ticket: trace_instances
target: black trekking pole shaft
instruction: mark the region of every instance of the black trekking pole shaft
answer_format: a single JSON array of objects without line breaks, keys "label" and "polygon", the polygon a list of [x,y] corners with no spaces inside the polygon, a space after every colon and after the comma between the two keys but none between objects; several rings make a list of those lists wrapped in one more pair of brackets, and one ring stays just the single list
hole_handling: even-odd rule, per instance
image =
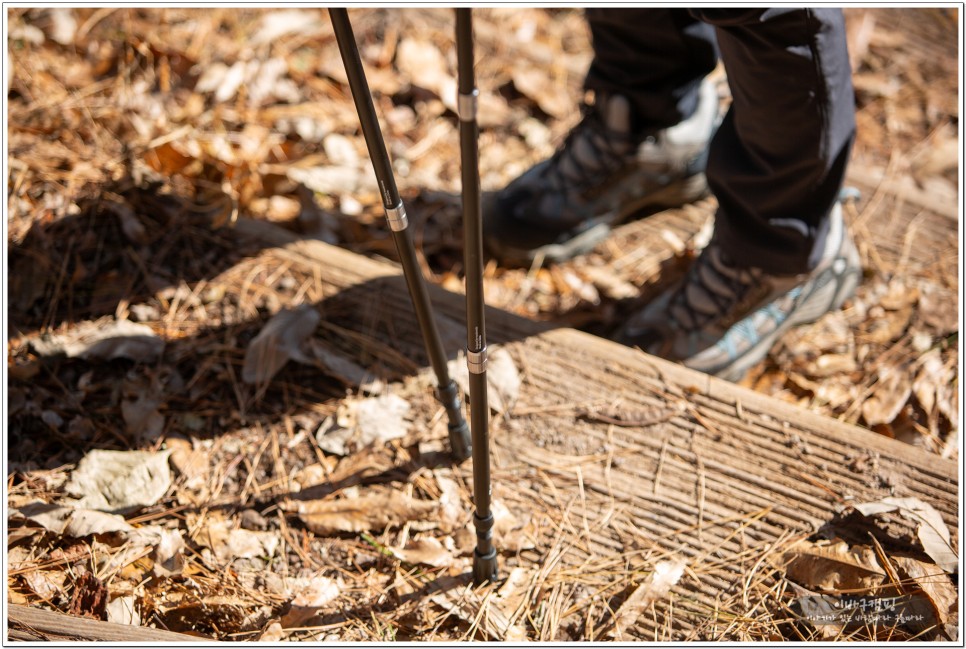
[{"label": "black trekking pole shaft", "polygon": [[470,432],[462,413],[457,387],[449,375],[446,357],[416,254],[405,208],[397,190],[391,164],[381,132],[367,81],[346,9],[332,8],[329,13],[372,164],[379,187],[380,194],[426,349],[438,383],[437,397],[447,412],[451,452],[459,461],[470,457],[472,451]]},{"label": "black trekking pole shaft", "polygon": [[477,537],[477,546],[474,553],[473,572],[474,583],[479,584],[497,579],[497,556],[492,537],[494,519],[491,510],[491,485],[488,422],[489,412],[486,375],[487,355],[484,308],[482,223],[477,120],[478,91],[475,86],[472,19],[470,8],[456,8],[456,31],[458,82],[458,98],[464,238],[464,258],[467,319],[467,362],[469,373],[470,418],[472,435],[473,477],[475,507],[474,521]]}]

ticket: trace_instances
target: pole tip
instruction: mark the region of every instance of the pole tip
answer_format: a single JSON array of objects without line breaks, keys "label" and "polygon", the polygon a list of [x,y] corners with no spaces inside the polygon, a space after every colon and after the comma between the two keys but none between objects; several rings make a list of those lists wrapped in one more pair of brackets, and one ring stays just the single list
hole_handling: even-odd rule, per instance
[{"label": "pole tip", "polygon": [[497,554],[495,549],[484,555],[480,555],[478,551],[474,551],[473,564],[473,580],[475,585],[480,585],[487,582],[493,583],[498,580]]}]

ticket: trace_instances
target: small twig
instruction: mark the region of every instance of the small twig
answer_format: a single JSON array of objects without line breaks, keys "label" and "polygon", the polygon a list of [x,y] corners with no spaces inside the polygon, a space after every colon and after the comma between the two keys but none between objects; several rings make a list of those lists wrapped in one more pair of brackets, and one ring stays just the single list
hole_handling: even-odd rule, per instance
[{"label": "small twig", "polygon": [[695,420],[709,432],[720,438],[721,434],[717,427],[699,412],[696,407],[689,403],[687,406],[687,410]]},{"label": "small twig", "polygon": [[126,522],[132,525],[139,525],[149,521],[167,517],[185,510],[191,507],[192,505],[184,504],[174,506],[158,511],[127,519]]},{"label": "small twig", "polygon": [[605,423],[626,427],[645,427],[668,421],[679,412],[675,409],[663,409],[657,412],[645,410],[646,414],[638,411],[619,412],[615,414],[628,415],[624,417],[614,417],[603,413],[596,409],[585,408],[578,411],[579,415],[588,419]]},{"label": "small twig", "polygon": [[833,497],[838,502],[843,502],[844,500],[841,494],[828,486],[822,483],[815,478],[797,469],[789,467],[794,471],[797,477],[805,481],[814,486],[823,490]]}]

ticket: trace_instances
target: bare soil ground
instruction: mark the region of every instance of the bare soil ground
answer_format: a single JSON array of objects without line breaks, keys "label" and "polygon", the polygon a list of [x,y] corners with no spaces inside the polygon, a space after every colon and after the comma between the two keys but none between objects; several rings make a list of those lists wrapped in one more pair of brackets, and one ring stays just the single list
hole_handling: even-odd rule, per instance
[{"label": "bare soil ground", "polygon": [[[422,351],[394,346],[391,327],[360,332],[358,302],[327,293],[319,273],[235,226],[255,219],[371,257],[395,258],[328,17],[319,10],[215,9],[13,9],[8,12],[7,399],[8,602],[225,639],[450,640],[501,636],[549,640],[610,638],[628,591],[577,592],[560,576],[503,590],[502,608],[523,612],[497,630],[473,617],[474,607],[437,596],[426,606],[425,583],[461,574],[469,549],[463,513],[471,511],[468,471],[424,460],[442,451],[440,413],[430,394]],[[951,459],[959,458],[959,161],[957,11],[950,9],[847,10],[860,128],[848,182],[863,193],[846,208],[865,266],[864,284],[843,311],[789,333],[742,382],[743,386]],[[462,291],[458,137],[453,101],[455,58],[450,10],[352,10],[353,23],[427,277],[447,290]],[[553,151],[577,120],[582,78],[592,54],[580,10],[475,10],[483,189],[496,189]],[[486,266],[487,303],[521,316],[606,336],[627,316],[685,269],[715,208],[709,199],[662,215],[659,237],[646,219],[625,224],[595,251],[565,264],[519,269]],[[117,463],[135,463],[143,476],[133,502],[105,506],[106,488],[81,479],[93,458],[101,475]],[[695,638],[775,639],[819,632],[747,622],[725,630],[702,628]],[[330,504],[354,496],[389,518],[329,511],[302,512],[280,495],[309,491],[299,499]],[[504,530],[527,552],[526,524],[508,511]],[[543,441],[575,456],[597,452],[577,439]],[[449,513],[433,528],[415,511],[428,503]],[[511,431],[512,418],[502,412],[495,425]],[[462,346],[458,330],[447,342],[452,351]],[[537,607],[537,591],[557,603]],[[870,629],[850,637],[885,639]],[[525,357],[509,361],[526,374]],[[717,73],[723,104],[728,84]]]}]

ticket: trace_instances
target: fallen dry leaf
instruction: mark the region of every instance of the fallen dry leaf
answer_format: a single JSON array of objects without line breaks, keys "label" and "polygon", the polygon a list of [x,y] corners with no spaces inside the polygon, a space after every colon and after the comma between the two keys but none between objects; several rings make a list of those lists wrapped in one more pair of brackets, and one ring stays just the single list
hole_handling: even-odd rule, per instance
[{"label": "fallen dry leaf", "polygon": [[636,621],[643,614],[658,601],[667,596],[673,586],[678,583],[683,575],[687,564],[682,559],[661,561],[655,564],[653,572],[647,580],[636,588],[620,606],[616,612],[610,625],[601,634],[618,640],[622,640],[627,631]]},{"label": "fallen dry leaf", "polygon": [[166,417],[158,410],[164,401],[156,395],[139,394],[134,400],[126,399],[121,402],[121,411],[125,424],[125,430],[136,439],[148,441],[156,440],[163,432]]},{"label": "fallen dry leaf", "polygon": [[633,284],[621,278],[616,274],[607,268],[591,266],[585,266],[580,269],[580,273],[586,277],[606,296],[611,299],[618,300],[634,298],[640,293],[639,289]]},{"label": "fallen dry leaf", "polygon": [[166,529],[158,528],[159,540],[153,550],[153,561],[152,572],[155,577],[173,577],[180,576],[184,569],[186,559],[184,554],[185,544],[182,532],[177,529]]},{"label": "fallen dry leaf", "polygon": [[172,452],[169,461],[175,471],[184,481],[178,485],[192,490],[202,487],[209,472],[209,456],[202,448],[194,448],[190,441],[182,438],[169,436],[165,440],[165,446]]},{"label": "fallen dry leaf", "polygon": [[410,410],[409,402],[394,394],[387,394],[352,402],[359,437],[358,441],[361,446],[367,446],[372,443],[379,443],[405,436],[409,429],[411,424],[406,418]]},{"label": "fallen dry leaf", "polygon": [[169,450],[156,453],[144,451],[117,451],[93,450],[82,458],[64,489],[71,496],[78,499],[73,505],[77,507],[120,513],[155,504],[165,495],[171,484],[171,473],[168,463]]},{"label": "fallen dry leaf", "polygon": [[[958,421],[958,399],[957,370],[954,357],[951,362],[943,362],[940,350],[932,349],[920,357],[918,370],[912,388],[917,400],[927,415],[931,428],[935,429],[940,414],[944,416],[952,423]],[[958,437],[953,429],[949,437],[953,441]]]},{"label": "fallen dry leaf", "polygon": [[914,286],[909,286],[903,281],[894,279],[888,283],[888,289],[885,295],[882,296],[879,303],[884,309],[891,311],[896,311],[909,308],[915,305],[919,298],[919,290]]},{"label": "fallen dry leaf", "polygon": [[336,418],[326,417],[316,433],[316,439],[319,447],[330,453],[343,456],[373,444],[379,444],[406,436],[412,423],[406,418],[410,410],[409,403],[397,395],[385,394],[374,397],[345,401],[340,405]]},{"label": "fallen dry leaf", "polygon": [[266,13],[261,20],[259,26],[251,38],[252,45],[259,45],[276,42],[289,35],[308,36],[322,30],[322,22],[320,18],[320,12],[297,9],[286,9],[284,10],[273,10]]},{"label": "fallen dry leaf", "polygon": [[73,45],[78,26],[77,21],[73,14],[73,10],[69,8],[55,8],[50,10],[48,14],[51,20],[49,35],[51,39],[62,45]]},{"label": "fallen dry leaf", "polygon": [[960,316],[958,306],[958,299],[954,292],[931,283],[923,285],[919,301],[918,317],[924,324],[933,329],[936,336],[943,337],[959,330]]},{"label": "fallen dry leaf", "polygon": [[71,513],[63,532],[67,536],[79,538],[94,534],[104,534],[118,532],[131,532],[135,529],[120,516],[90,509],[75,509]]},{"label": "fallen dry leaf", "polygon": [[260,558],[269,559],[273,557],[281,539],[276,532],[264,532],[241,529],[233,529],[228,534],[226,544],[216,550],[216,555],[223,560],[228,560],[238,558]]},{"label": "fallen dry leaf", "polygon": [[943,384],[946,378],[941,355],[939,349],[934,349],[925,353],[918,361],[919,367],[912,389],[920,405],[927,414],[932,413],[936,403],[936,395],[937,387]]},{"label": "fallen dry leaf", "polygon": [[843,377],[856,370],[858,366],[855,358],[852,353],[827,353],[819,356],[813,361],[805,365],[805,372],[810,376],[814,378]]},{"label": "fallen dry leaf", "polygon": [[917,534],[924,551],[943,569],[951,573],[958,570],[959,561],[952,544],[949,530],[938,511],[933,507],[920,499],[911,497],[906,498],[888,497],[876,502],[855,504],[854,508],[865,516],[874,516],[875,514],[896,511],[902,517],[915,521],[918,525]]},{"label": "fallen dry leaf", "polygon": [[425,537],[410,542],[403,548],[389,548],[393,555],[400,560],[407,563],[427,565],[433,567],[444,567],[449,565],[453,562],[454,558],[438,539],[431,537]]},{"label": "fallen dry leaf", "polygon": [[889,559],[896,565],[903,580],[903,588],[914,595],[919,594],[924,595],[928,599],[935,614],[935,619],[924,621],[923,627],[930,627],[937,623],[941,627],[953,622],[958,622],[958,607],[959,595],[955,586],[947,574],[937,569],[935,565],[925,563],[909,557],[899,556],[894,556]]},{"label": "fallen dry leaf", "polygon": [[346,532],[355,533],[375,530],[379,532],[389,526],[397,526],[408,521],[423,520],[433,516],[439,509],[438,503],[418,500],[394,490],[388,490],[383,492],[357,497],[301,502],[294,503],[293,509],[306,527],[316,535],[323,536]]},{"label": "fallen dry leaf", "polygon": [[341,581],[320,575],[296,579],[292,587],[294,595],[290,603],[290,610],[281,618],[280,623],[282,628],[290,628],[300,626],[317,614],[319,610],[339,597],[344,589],[344,585]]},{"label": "fallen dry leaf", "polygon": [[[532,568],[525,568],[517,566],[511,569],[493,599],[499,610],[503,611],[510,615],[514,615],[518,613],[526,598],[531,592],[530,588],[538,576],[538,572]],[[510,623],[505,630],[503,641],[509,643],[515,643],[524,642],[527,638],[525,627],[518,621],[510,619]]]},{"label": "fallen dry leaf", "polygon": [[32,549],[22,545],[16,545],[9,548],[7,552],[7,566],[10,571],[20,571],[28,569],[35,564],[36,558]]},{"label": "fallen dry leaf", "polygon": [[436,475],[436,481],[441,493],[439,500],[440,508],[440,529],[448,533],[455,529],[464,522],[469,508],[463,504],[460,487],[454,479]]},{"label": "fallen dry leaf", "polygon": [[111,599],[106,608],[107,621],[112,623],[136,626],[140,626],[141,620],[137,605],[137,597],[134,595],[124,595]]},{"label": "fallen dry leaf", "polygon": [[782,560],[785,565],[786,578],[812,591],[828,592],[849,591],[853,593],[872,592],[879,586],[886,582],[886,573],[880,565],[873,549],[867,546],[858,546],[851,548],[844,541],[840,540],[824,545],[803,541],[784,553]]},{"label": "fallen dry leaf", "polygon": [[436,583],[438,587],[436,592],[429,597],[432,602],[467,623],[479,626],[494,641],[518,641],[525,636],[525,632],[518,624],[513,624],[501,600],[494,597],[483,598],[479,592],[471,585],[454,577],[441,577]]},{"label": "fallen dry leaf", "polygon": [[360,163],[360,156],[352,140],[346,136],[336,133],[330,133],[323,138],[323,148],[332,165],[355,167],[359,167]]},{"label": "fallen dry leaf", "polygon": [[277,643],[283,640],[287,634],[280,622],[271,622],[258,638],[258,641],[264,643]]},{"label": "fallen dry leaf", "polygon": [[[220,62],[214,62],[206,68],[195,85],[195,91],[201,93],[212,93],[216,102],[225,102],[232,99],[244,87],[249,106],[257,106],[272,98],[293,101],[297,101],[299,97],[298,91],[292,80],[286,77],[287,64],[283,59],[270,58],[265,60],[237,61],[230,66]],[[215,155],[228,163],[224,155]]]},{"label": "fallen dry leaf", "polygon": [[38,501],[23,505],[15,510],[26,519],[55,534],[63,534],[70,516],[75,508]]},{"label": "fallen dry leaf", "polygon": [[30,589],[39,597],[50,602],[60,595],[64,593],[64,586],[67,576],[66,572],[58,570],[33,570],[22,574],[22,577],[25,581]]},{"label": "fallen dry leaf", "polygon": [[164,350],[165,343],[150,327],[127,320],[102,319],[97,321],[79,323],[64,334],[38,337],[29,341],[32,348],[41,356],[52,356],[65,355],[71,358],[110,360],[117,358],[125,358],[139,362],[151,362],[157,360]]},{"label": "fallen dry leaf", "polygon": [[205,520],[205,525],[195,533],[194,539],[198,544],[210,549],[218,560],[224,562],[231,562],[237,559],[267,559],[273,557],[281,541],[278,533],[253,531],[234,527],[234,522],[227,519],[208,516]]},{"label": "fallen dry leaf", "polygon": [[881,309],[877,311],[870,310],[870,315],[875,316],[864,339],[870,342],[880,344],[890,343],[900,337],[908,327],[914,312],[914,306],[906,306],[896,310],[887,310]]},{"label": "fallen dry leaf", "polygon": [[372,173],[368,173],[359,167],[334,165],[322,167],[291,167],[285,172],[289,179],[302,184],[311,190],[322,194],[363,193],[370,193],[376,189],[375,178]]},{"label": "fallen dry leaf", "polygon": [[910,374],[903,369],[890,365],[885,365],[878,370],[878,378],[871,396],[863,402],[862,409],[863,417],[868,425],[873,426],[877,424],[888,424],[894,421],[908,401],[912,393],[912,380]]},{"label": "fallen dry leaf", "polygon": [[442,54],[434,44],[425,40],[414,38],[404,38],[397,47],[395,63],[400,73],[413,84],[432,91],[441,98],[445,98],[450,94],[446,91],[451,87],[455,90],[455,84],[447,70],[446,62]]},{"label": "fallen dry leaf", "polygon": [[320,319],[319,313],[310,305],[302,305],[294,309],[286,309],[275,314],[264,326],[257,336],[249,343],[245,356],[242,377],[247,384],[265,385],[291,359],[305,359],[305,354],[299,349],[303,341],[312,335]]}]

